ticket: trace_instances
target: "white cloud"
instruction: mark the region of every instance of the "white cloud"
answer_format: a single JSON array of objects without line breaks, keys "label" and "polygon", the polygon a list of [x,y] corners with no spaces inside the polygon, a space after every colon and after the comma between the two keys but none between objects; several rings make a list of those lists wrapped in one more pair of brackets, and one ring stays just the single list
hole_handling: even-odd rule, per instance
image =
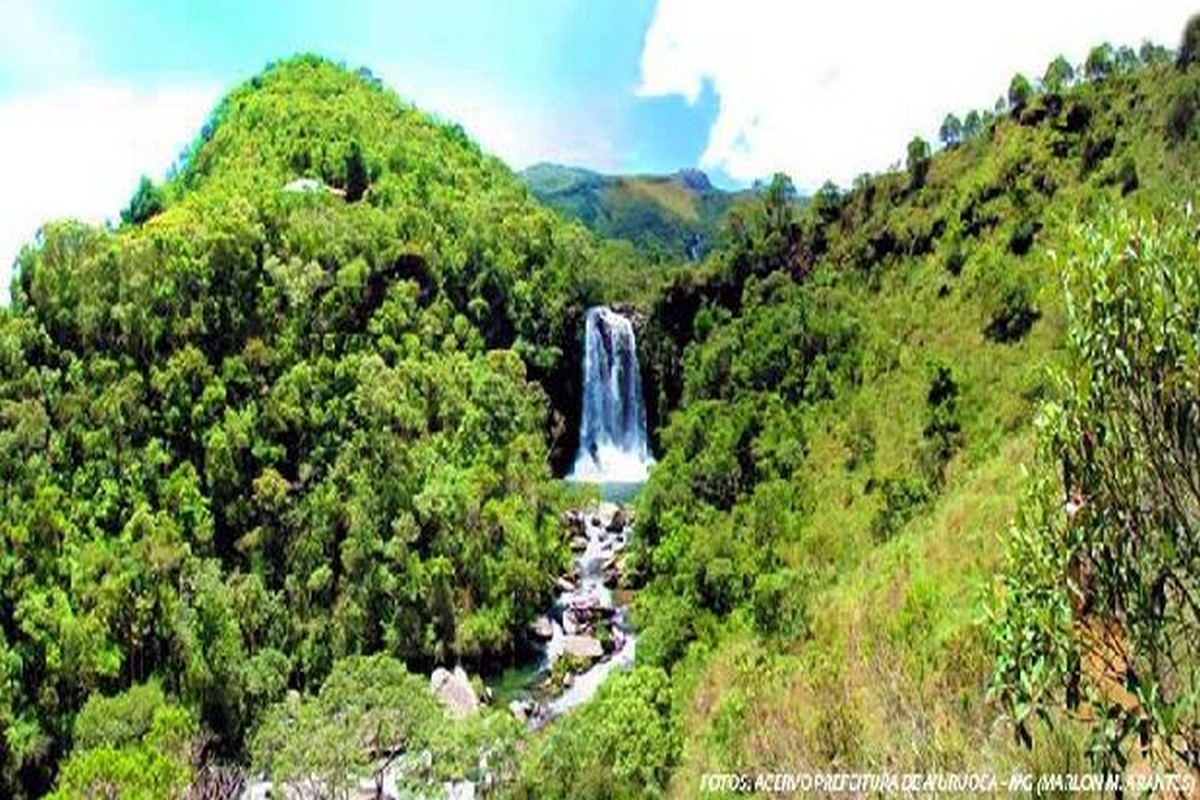
[{"label": "white cloud", "polygon": [[85,42],[73,32],[60,24],[44,5],[37,3],[24,3],[7,0],[0,4],[0,70],[10,71],[25,81],[54,82],[83,73],[87,60]]},{"label": "white cloud", "polygon": [[32,240],[40,226],[50,219],[72,217],[96,223],[116,218],[143,174],[161,177],[200,128],[219,95],[215,88],[180,87],[141,92],[120,85],[91,85],[0,100],[0,129],[4,138],[0,153],[0,302],[7,302],[11,266],[23,245]]},{"label": "white cloud", "polygon": [[1194,4],[1180,0],[1156,0],[1152,3],[1105,0],[1021,0],[984,4],[950,0],[914,0],[907,2],[784,0],[660,0],[642,48],[642,96],[680,95],[693,103],[708,80],[719,98],[719,109],[701,165],[724,170],[735,179],[750,180],[783,169],[801,186],[812,190],[829,178],[844,186],[862,172],[879,171],[902,157],[907,140],[918,133],[932,140],[946,112],[990,107],[1017,70],[1036,78],[1059,52],[1078,64],[1093,45],[1105,40],[1137,47],[1145,38],[1174,47]]}]

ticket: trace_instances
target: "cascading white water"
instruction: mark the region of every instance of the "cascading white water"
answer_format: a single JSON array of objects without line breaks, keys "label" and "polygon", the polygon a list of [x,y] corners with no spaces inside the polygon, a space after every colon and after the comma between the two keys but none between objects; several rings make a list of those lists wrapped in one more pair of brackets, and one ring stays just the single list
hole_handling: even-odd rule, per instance
[{"label": "cascading white water", "polygon": [[583,403],[579,450],[568,481],[607,484],[643,483],[653,462],[646,433],[646,413],[643,401],[634,330],[630,320],[606,307],[592,307],[586,313],[585,354],[583,372]]}]

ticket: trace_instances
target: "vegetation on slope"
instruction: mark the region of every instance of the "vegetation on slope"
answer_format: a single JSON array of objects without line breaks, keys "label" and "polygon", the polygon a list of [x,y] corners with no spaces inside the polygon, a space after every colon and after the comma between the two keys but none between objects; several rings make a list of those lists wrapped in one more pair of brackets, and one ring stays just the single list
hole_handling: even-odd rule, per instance
[{"label": "vegetation on slope", "polygon": [[318,58],[304,57],[274,65],[223,101],[171,180],[161,188],[143,182],[118,231],[54,222],[20,258],[12,310],[0,310],[0,537],[0,657],[1,795],[36,796],[49,787],[62,754],[83,735],[73,721],[90,696],[112,695],[154,679],[210,734],[209,755],[237,756],[264,709],[292,689],[315,689],[343,656],[386,651],[417,669],[459,659],[478,665],[513,658],[569,558],[556,523],[559,491],[550,474],[550,405],[542,386],[578,381],[575,334],[584,309],[598,297],[590,276],[607,262],[589,234],[535,204],[515,177],[461,134],[404,105],[366,73],[352,74]]},{"label": "vegetation on slope", "polygon": [[580,221],[594,232],[608,239],[624,240],[635,244],[644,257],[656,262],[698,261],[710,252],[719,241],[719,234],[726,212],[747,194],[726,192],[712,186],[704,172],[685,170],[670,176],[607,176],[583,169],[550,164],[538,164],[521,172],[520,176],[538,200],[568,217]]},{"label": "vegetation on slope", "polygon": [[[1026,659],[989,694],[994,655],[984,622],[1004,535],[1020,492],[1020,463],[1029,455],[1029,428],[1043,400],[1059,392],[1046,369],[1064,361],[1068,326],[1058,253],[1075,247],[1077,223],[1111,204],[1155,210],[1186,200],[1195,177],[1197,71],[1175,66],[1161,48],[1145,47],[1141,53],[1097,47],[1077,80],[1054,68],[1054,91],[1017,79],[1003,110],[969,115],[970,126],[948,125],[945,149],[936,155],[918,138],[909,147],[905,172],[863,178],[847,193],[828,185],[797,215],[781,178],[756,206],[731,216],[731,243],[699,269],[666,285],[651,308],[646,332],[647,378],[662,457],[639,504],[643,591],[638,595],[639,662],[668,670],[674,686],[673,729],[682,739],[671,794],[693,796],[702,772],[819,769],[961,771],[975,768],[1070,771],[1101,764],[1079,725],[1055,705],[1053,676]],[[1006,702],[1003,687],[1029,681],[1028,671],[1051,682],[1039,698],[1047,715],[1030,729],[994,724],[1006,714],[1022,723],[1031,709]],[[1169,704],[1147,705],[1173,721],[1186,696],[1186,680]],[[1061,593],[1068,576],[1051,564],[1038,578]],[[1182,652],[1175,668],[1195,670],[1194,653]],[[1138,475],[1152,462],[1124,459]],[[1153,545],[1151,562],[1174,549]],[[1171,647],[1188,648],[1185,633]]]},{"label": "vegetation on slope", "polygon": [[[1174,66],[1159,48],[1094,50],[1079,82],[1056,61],[1042,84],[1013,79],[1004,110],[946,122],[941,153],[914,139],[904,171],[859,179],[848,193],[827,185],[801,209],[786,178],[730,213],[723,245],[698,268],[646,273],[629,247],[608,246],[534,202],[518,180],[461,134],[403,105],[373,79],[307,56],[276,65],[227,97],[166,186],[140,185],[117,231],[56,222],[21,257],[12,310],[0,311],[0,536],[0,724],[4,729],[0,791],[7,796],[172,795],[232,760],[337,790],[362,777],[382,783],[381,760],[404,760],[414,781],[478,777],[481,751],[501,792],[533,797],[692,796],[706,770],[1054,768],[1079,766],[1106,687],[1074,622],[1123,631],[1135,672],[1112,730],[1142,734],[1149,751],[1194,765],[1195,707],[1187,705],[1193,566],[1172,572],[1167,524],[1194,523],[1194,509],[1165,507],[1179,483],[1146,481],[1147,448],[1174,427],[1129,425],[1130,390],[1162,386],[1153,408],[1194,407],[1195,287],[1174,281],[1175,262],[1194,263],[1194,244],[1180,226],[1150,227],[1148,250],[1123,250],[1136,226],[1118,222],[1084,248],[1078,226],[1109,204],[1156,212],[1185,197],[1195,177],[1200,78],[1186,45]],[[638,581],[639,667],[608,682],[591,704],[528,740],[502,711],[459,723],[444,716],[416,675],[447,660],[483,665],[512,658],[568,556],[556,520],[562,497],[549,466],[569,440],[581,313],[592,301],[644,298],[643,361],[660,462],[639,502],[637,551],[627,570]],[[1115,467],[1034,483],[1005,559],[998,539],[1014,511],[1037,408],[1055,398],[1042,460]],[[1094,509],[1074,528],[1054,514],[1074,488]],[[1078,250],[1087,266],[1067,268],[1078,305],[1068,314],[1057,254]],[[1137,331],[1156,321],[1166,326],[1144,340],[1105,339],[1111,322]],[[1128,737],[1116,735],[1089,754],[1128,757]],[[1092,716],[1070,719],[1077,674]],[[1098,345],[1128,356],[1123,372],[1096,358]],[[1094,424],[1122,434],[1078,449]],[[1129,571],[1115,546],[1146,541]],[[682,214],[677,196],[639,189]],[[1094,601],[1088,617],[1069,606],[1085,594]],[[1080,292],[1080,275],[1109,289]]]}]

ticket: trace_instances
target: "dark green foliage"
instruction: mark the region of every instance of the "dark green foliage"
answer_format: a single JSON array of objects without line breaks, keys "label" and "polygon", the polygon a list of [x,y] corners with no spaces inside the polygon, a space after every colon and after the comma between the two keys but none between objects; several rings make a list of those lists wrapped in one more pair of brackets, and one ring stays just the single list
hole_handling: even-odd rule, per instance
[{"label": "dark green foliage", "polygon": [[948,148],[953,147],[960,143],[963,137],[964,131],[963,124],[955,114],[951,113],[946,116],[939,130],[939,138],[943,145]]},{"label": "dark green foliage", "polygon": [[1089,80],[1101,80],[1111,75],[1115,68],[1116,55],[1110,43],[1104,43],[1094,47],[1090,50],[1085,63],[1085,74]]},{"label": "dark green foliage", "polygon": [[351,142],[345,164],[346,185],[345,191],[347,202],[356,202],[362,198],[369,187],[369,177],[361,147],[356,140]]},{"label": "dark green foliage", "polygon": [[1020,256],[1026,255],[1031,248],[1040,225],[1037,221],[1026,216],[1017,223],[1009,237],[1008,248],[1013,255]]},{"label": "dark green foliage", "polygon": [[1179,69],[1185,70],[1200,61],[1200,15],[1194,15],[1187,20],[1176,57],[1176,64]]},{"label": "dark green foliage", "polygon": [[910,520],[919,513],[931,497],[930,487],[923,477],[913,474],[905,474],[901,476],[885,478],[878,483],[877,490],[882,496],[883,504],[871,523],[871,532],[874,539],[879,542],[886,541]]},{"label": "dark green foliage", "polygon": [[977,136],[982,132],[984,125],[982,116],[978,110],[971,110],[964,118],[963,122],[962,135],[964,139],[971,139]]},{"label": "dark green foliage", "polygon": [[1168,110],[1166,125],[1169,138],[1172,143],[1177,144],[1181,143],[1192,137],[1197,117],[1200,112],[1200,85],[1193,82],[1188,82],[1177,87],[1174,92]]},{"label": "dark green foliage", "polygon": [[1009,107],[1015,115],[1019,115],[1025,109],[1033,95],[1033,88],[1028,79],[1023,74],[1017,74],[1012,79],[1007,90],[1007,99]]},{"label": "dark green foliage", "polygon": [[916,137],[909,142],[907,147],[906,164],[910,181],[910,188],[919,189],[924,186],[929,170],[931,152],[928,144],[920,137]]},{"label": "dark green foliage", "polygon": [[827,223],[836,219],[839,215],[843,206],[844,199],[840,190],[833,182],[827,180],[813,197],[811,202],[813,211],[821,220]]},{"label": "dark green foliage", "polygon": [[1140,184],[1135,160],[1130,156],[1126,156],[1122,160],[1115,177],[1115,181],[1120,188],[1123,196],[1127,195],[1136,190]]},{"label": "dark green foliage", "polygon": [[158,187],[147,177],[143,176],[129,204],[121,213],[121,219],[125,224],[140,225],[162,212],[164,206],[164,199],[162,190]]},{"label": "dark green foliage", "polygon": [[922,433],[925,441],[920,455],[922,471],[927,482],[936,488],[943,482],[946,465],[963,443],[959,406],[960,387],[954,378],[951,368],[944,364],[935,364],[927,396],[926,423]]},{"label": "dark green foliage", "polygon": [[1025,336],[1040,315],[1034,303],[1032,290],[1028,278],[1018,271],[1006,275],[1001,279],[998,294],[996,308],[984,332],[987,337],[993,341],[1004,343],[1014,342]]}]

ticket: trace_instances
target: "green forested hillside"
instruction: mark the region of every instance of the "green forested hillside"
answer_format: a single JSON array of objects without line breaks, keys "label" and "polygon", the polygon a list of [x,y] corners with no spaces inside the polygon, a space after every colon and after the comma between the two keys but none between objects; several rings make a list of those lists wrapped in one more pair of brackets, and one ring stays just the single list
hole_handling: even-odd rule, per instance
[{"label": "green forested hillside", "polygon": [[224,100],[166,186],[142,185],[118,231],[67,222],[51,223],[20,259],[12,309],[0,310],[0,482],[3,486],[0,633],[0,725],[5,731],[0,795],[35,796],[48,786],[71,738],[72,720],[89,695],[115,693],[153,678],[212,735],[211,751],[235,756],[260,712],[288,688],[316,688],[339,657],[386,650],[417,670],[459,658],[478,665],[505,660],[520,649],[527,621],[544,606],[568,555],[557,529],[557,490],[549,469],[550,407],[543,387],[562,374],[577,380],[575,328],[595,294],[588,274],[602,262],[591,235],[535,204],[512,174],[463,135],[405,105],[365,73],[352,74],[321,59],[304,57],[276,64]]},{"label": "green forested hillside", "polygon": [[703,172],[688,169],[670,176],[609,176],[583,169],[550,164],[537,164],[521,172],[520,177],[539,201],[573,219],[578,220],[600,236],[635,243],[646,257],[659,261],[698,261],[715,247],[720,237],[725,215],[732,206],[750,194],[726,192],[714,187]]},{"label": "green forested hillside", "polygon": [[[661,460],[639,502],[642,592],[638,595],[639,670],[667,670],[672,684],[672,775],[646,775],[653,790],[694,797],[704,773],[824,770],[934,772],[1117,769],[1140,762],[1196,769],[1194,687],[1195,651],[1183,642],[1195,632],[1195,612],[1167,604],[1171,627],[1149,613],[1136,630],[1145,659],[1173,652],[1172,666],[1114,678],[1143,701],[1114,707],[1100,690],[1084,709],[1071,700],[1086,643],[1069,644],[1071,627],[1057,615],[1079,584],[1060,568],[1077,557],[1059,538],[1048,544],[1005,544],[1025,484],[1021,465],[1033,463],[1032,424],[1044,401],[1059,398],[1062,369],[1077,369],[1066,340],[1092,342],[1088,317],[1068,317],[1062,283],[1083,251],[1104,271],[1128,244],[1092,222],[1117,206],[1146,217],[1183,215],[1198,174],[1196,112],[1200,73],[1150,45],[1139,54],[1104,46],[1094,50],[1082,75],[1065,79],[1057,62],[1037,92],[1022,78],[1002,114],[971,112],[968,132],[952,123],[940,153],[914,139],[904,172],[862,177],[848,192],[826,186],[800,214],[785,201],[790,187],[780,178],[759,204],[731,217],[731,245],[657,294],[643,339]],[[1120,561],[1086,555],[1126,582],[1105,586],[1113,609],[1157,580],[1149,566],[1132,578]],[[1194,586],[1196,549],[1182,541],[1146,560],[1184,556],[1177,569]],[[1043,495],[1061,484],[1056,448],[1042,444]],[[1193,245],[1153,263],[1187,274],[1200,262]],[[1200,311],[1185,284],[1176,284],[1180,325],[1195,325]],[[1125,626],[1120,613],[1081,618],[1088,624]],[[1194,427],[1174,430],[1185,450],[1196,445]],[[1195,326],[1188,346],[1173,338],[1161,353],[1195,346]],[[1090,725],[1104,708],[1120,725]],[[1114,285],[1142,280],[1132,267]],[[615,768],[598,756],[591,768]],[[1182,524],[1195,526],[1194,504]]]},{"label": "green forested hillside", "polygon": [[[705,772],[1076,770],[1082,765],[1197,764],[1195,656],[1196,482],[1145,479],[1154,443],[1186,465],[1195,437],[1197,294],[1198,258],[1187,204],[1200,169],[1200,45],[1171,56],[1153,47],[1095,50],[1079,77],[1056,62],[1042,81],[1013,80],[1005,110],[948,119],[941,151],[914,139],[903,171],[860,177],[847,192],[828,184],[801,207],[786,177],[728,211],[717,248],[700,265],[661,265],[538,204],[523,183],[461,133],[407,106],[373,78],[307,55],[276,64],[226,97],[164,186],[143,182],[116,229],[52,222],[20,257],[11,309],[0,309],[0,730],[0,796],[178,796],[228,763],[333,785],[367,764],[405,759],[417,789],[466,776],[496,795],[523,797],[693,797]],[[569,492],[554,476],[575,449],[583,313],[597,301],[632,306],[658,464],[637,501],[634,552],[622,563],[639,633],[636,669],[611,677],[588,705],[531,733],[500,708],[455,722],[432,700],[424,675],[436,665],[464,663],[477,672],[515,662],[571,556],[560,520]],[[1121,633],[1131,668],[1115,678],[1094,668],[1079,630]],[[682,197],[657,185],[638,189],[666,208]],[[1142,541],[1133,571],[1113,552]],[[1131,399],[1167,414],[1130,419]],[[1168,652],[1169,668],[1139,660],[1146,652]]]}]

